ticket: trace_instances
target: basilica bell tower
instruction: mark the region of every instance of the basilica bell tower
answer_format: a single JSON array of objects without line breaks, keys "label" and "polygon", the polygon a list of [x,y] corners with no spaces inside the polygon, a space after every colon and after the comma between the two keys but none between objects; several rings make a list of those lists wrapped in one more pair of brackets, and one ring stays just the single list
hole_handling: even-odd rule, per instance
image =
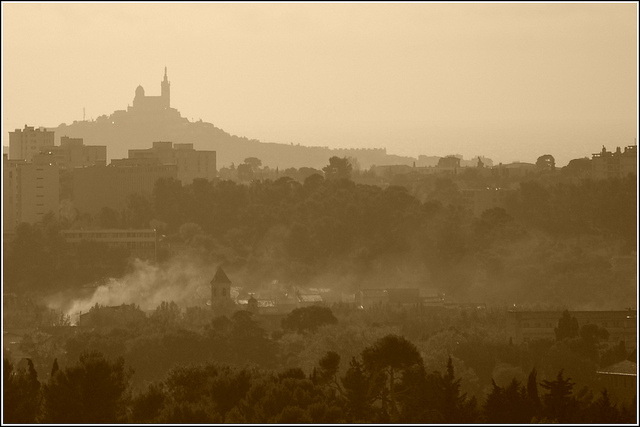
[{"label": "basilica bell tower", "polygon": [[168,80],[167,71],[167,67],[165,66],[164,80],[161,83],[161,97],[163,104],[164,108],[170,108],[170,83]]}]

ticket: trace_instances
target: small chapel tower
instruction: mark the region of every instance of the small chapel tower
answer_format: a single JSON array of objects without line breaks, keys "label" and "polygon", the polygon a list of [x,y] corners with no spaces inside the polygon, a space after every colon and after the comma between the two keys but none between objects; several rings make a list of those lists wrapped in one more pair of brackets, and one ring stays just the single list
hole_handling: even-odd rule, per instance
[{"label": "small chapel tower", "polygon": [[211,287],[211,306],[213,310],[219,310],[229,306],[231,301],[230,290],[231,281],[227,276],[221,266],[219,267],[210,283]]}]

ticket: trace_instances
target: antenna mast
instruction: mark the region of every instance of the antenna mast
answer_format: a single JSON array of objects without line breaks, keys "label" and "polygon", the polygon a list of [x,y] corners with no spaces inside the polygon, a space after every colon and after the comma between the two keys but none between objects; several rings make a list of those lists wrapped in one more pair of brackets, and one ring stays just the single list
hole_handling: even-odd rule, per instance
[{"label": "antenna mast", "polygon": [[85,108],[84,106],[83,109],[83,121],[86,121]]}]

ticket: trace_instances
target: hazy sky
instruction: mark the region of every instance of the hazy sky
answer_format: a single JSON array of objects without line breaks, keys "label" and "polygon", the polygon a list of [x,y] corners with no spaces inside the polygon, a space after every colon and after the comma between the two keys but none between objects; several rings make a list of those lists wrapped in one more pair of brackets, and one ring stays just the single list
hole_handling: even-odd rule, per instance
[{"label": "hazy sky", "polygon": [[632,145],[637,133],[637,4],[484,4],[319,4],[169,4],[14,4],[2,3],[2,98],[3,140],[8,140],[8,132],[25,125],[50,126],[81,120],[84,106],[88,120],[131,105],[136,87],[141,83],[148,95],[159,95],[164,66],[168,66],[172,105],[186,117],[208,121],[230,133],[264,141],[336,147],[386,147],[390,153],[409,155],[483,155],[502,162],[517,160],[534,162],[538,155],[553,154],[559,165],[607,147]]}]

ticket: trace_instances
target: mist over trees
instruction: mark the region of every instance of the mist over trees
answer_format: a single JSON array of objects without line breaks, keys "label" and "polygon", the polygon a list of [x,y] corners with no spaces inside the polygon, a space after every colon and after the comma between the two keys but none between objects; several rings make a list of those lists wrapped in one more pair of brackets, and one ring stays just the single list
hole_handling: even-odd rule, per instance
[{"label": "mist over trees", "polygon": [[[71,249],[57,233],[60,229],[98,226],[119,228],[148,227],[157,228],[162,236],[159,260],[168,260],[177,251],[188,251],[207,262],[227,265],[255,284],[276,280],[301,286],[319,282],[351,292],[363,285],[403,287],[408,283],[427,283],[455,299],[481,301],[494,304],[549,304],[574,307],[599,305],[603,308],[621,307],[632,294],[626,277],[612,270],[611,257],[635,252],[636,224],[635,212],[636,182],[632,177],[616,180],[545,183],[539,180],[524,181],[507,196],[505,208],[493,208],[476,215],[462,204],[459,187],[465,179],[433,178],[406,186],[393,185],[383,188],[346,179],[351,172],[345,159],[334,157],[326,168],[328,179],[313,173],[301,182],[287,176],[241,184],[234,182],[196,180],[188,186],[172,179],[159,179],[151,196],[132,195],[126,209],[119,212],[106,208],[96,217],[81,214],[73,221],[49,217],[40,224],[20,226],[6,253],[5,287],[31,292],[80,286],[124,274],[128,270],[126,250],[112,249],[90,242]],[[249,168],[259,167],[259,158],[247,158]]]}]

